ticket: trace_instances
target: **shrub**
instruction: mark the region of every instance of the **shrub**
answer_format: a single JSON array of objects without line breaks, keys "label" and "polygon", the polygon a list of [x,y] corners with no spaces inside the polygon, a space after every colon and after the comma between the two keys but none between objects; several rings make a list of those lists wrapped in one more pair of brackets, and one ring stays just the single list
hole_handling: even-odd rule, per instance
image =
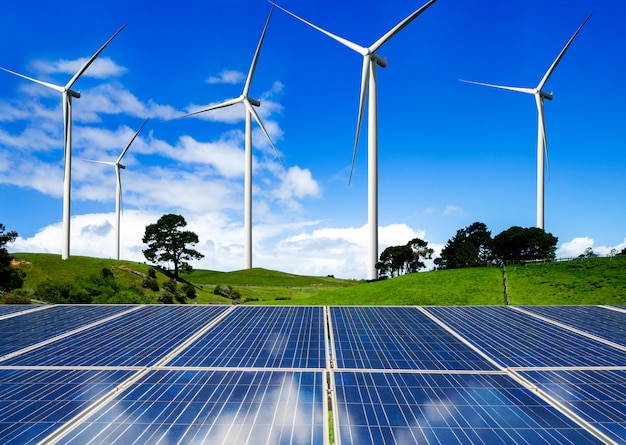
[{"label": "shrub", "polygon": [[13,294],[4,294],[3,299],[4,304],[30,304],[31,302],[30,298]]},{"label": "shrub", "polygon": [[166,290],[164,290],[159,294],[158,299],[159,303],[166,304],[173,304],[174,300],[174,294]]},{"label": "shrub", "polygon": [[156,278],[148,277],[144,277],[141,284],[143,288],[146,288],[151,290],[155,292],[159,291],[160,289],[158,282]]},{"label": "shrub", "polygon": [[196,299],[196,290],[194,286],[190,284],[186,284],[182,286],[182,290],[187,298],[194,300]]},{"label": "shrub", "polygon": [[148,271],[148,277],[154,279],[156,279],[156,270],[154,268],[150,268]]}]

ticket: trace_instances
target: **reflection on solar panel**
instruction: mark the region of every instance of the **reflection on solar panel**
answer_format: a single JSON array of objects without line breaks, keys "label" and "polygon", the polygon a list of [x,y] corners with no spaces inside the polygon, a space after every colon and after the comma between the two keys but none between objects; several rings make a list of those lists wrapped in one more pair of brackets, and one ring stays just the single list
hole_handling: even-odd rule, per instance
[{"label": "reflection on solar panel", "polygon": [[338,432],[342,445],[423,443],[430,444],[499,444],[503,443],[582,444],[603,443],[594,436],[535,395],[504,374],[432,374],[356,372],[339,372],[335,374],[339,425]]},{"label": "reflection on solar panel", "polygon": [[191,346],[183,351],[167,365],[174,366],[238,367],[309,368],[325,368],[325,350],[324,307],[273,307],[239,306],[216,326],[209,330]]},{"label": "reflection on solar panel", "polygon": [[64,438],[62,443],[85,444],[93,439],[99,443],[118,443],[122,444],[139,443],[154,444],[158,443],[237,444],[323,444],[325,439],[324,425],[323,372],[255,371],[205,371],[157,370],[149,373],[122,393]]},{"label": "reflection on solar panel", "polygon": [[334,338],[334,345],[336,357],[336,367],[341,368],[377,369],[486,370],[495,369],[495,366],[440,326],[415,307],[330,307],[330,313]]},{"label": "reflection on solar panel", "polygon": [[31,309],[37,308],[37,306],[29,305],[0,305],[0,317],[28,310],[33,310]]},{"label": "reflection on solar panel", "polygon": [[[77,306],[52,306],[45,309],[26,313],[13,317],[0,320],[0,330],[3,342],[0,346],[0,357],[10,353],[32,345],[101,319],[128,310],[131,306],[108,305],[104,306],[92,305],[81,305]],[[30,329],[24,329],[27,325]]]},{"label": "reflection on solar panel", "polygon": [[[328,444],[328,408],[332,406],[336,444],[428,443],[433,444],[549,443],[553,444],[626,443],[626,348],[615,343],[619,330],[610,326],[624,315],[605,308],[592,308],[590,322],[580,315],[586,308],[436,307],[285,307],[176,305],[140,306],[48,306],[0,318],[0,336],[5,354],[0,360],[0,444],[70,443],[79,444],[227,443],[232,444]],[[613,336],[613,344],[539,318],[528,310],[599,337]]]},{"label": "reflection on solar panel", "polygon": [[527,315],[508,307],[427,307],[426,310],[434,315],[473,344],[506,367],[565,366],[622,366],[626,364],[626,352],[539,319]]},{"label": "reflection on solar panel", "polygon": [[534,384],[540,389],[556,399],[577,415],[603,432],[609,437],[619,443],[623,443],[626,438],[626,370],[599,370],[536,370],[519,372],[522,376]]},{"label": "reflection on solar panel", "polygon": [[14,370],[0,369],[0,444],[18,444],[37,443],[53,431],[89,406],[129,376],[133,371],[113,370]]},{"label": "reflection on solar panel", "polygon": [[72,335],[2,362],[6,366],[34,365],[43,366],[129,366],[152,365],[194,333],[209,323],[218,315],[226,310],[227,306],[184,306],[154,305],[142,307],[126,315]]},{"label": "reflection on solar panel", "polygon": [[528,306],[523,309],[554,320],[618,344],[626,346],[626,312],[614,310],[605,307],[593,306],[569,306],[565,307],[553,306]]}]

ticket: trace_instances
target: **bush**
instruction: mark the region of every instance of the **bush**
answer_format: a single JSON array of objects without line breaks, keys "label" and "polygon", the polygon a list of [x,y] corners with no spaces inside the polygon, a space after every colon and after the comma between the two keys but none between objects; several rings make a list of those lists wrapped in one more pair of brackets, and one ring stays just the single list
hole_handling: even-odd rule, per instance
[{"label": "bush", "polygon": [[91,297],[85,289],[78,286],[73,282],[56,282],[48,281],[38,285],[34,295],[38,299],[52,303],[59,304],[86,304],[91,303]]},{"label": "bush", "polygon": [[15,295],[16,294],[4,294],[3,299],[4,304],[31,304],[31,299],[27,297]]},{"label": "bush", "polygon": [[216,286],[213,292],[216,295],[222,296],[227,298],[231,298],[232,288],[228,285],[221,285],[221,284]]},{"label": "bush", "polygon": [[151,290],[155,292],[159,291],[160,289],[158,282],[156,278],[148,277],[144,277],[141,284],[143,288],[146,288]]},{"label": "bush", "polygon": [[159,294],[158,299],[159,303],[166,304],[173,304],[174,302],[174,294],[166,290],[164,290]]},{"label": "bush", "polygon": [[190,284],[186,284],[182,286],[182,290],[186,297],[187,298],[194,300],[196,299],[196,290],[194,286]]},{"label": "bush", "polygon": [[156,270],[154,268],[150,268],[148,271],[148,277],[154,279],[156,279]]}]

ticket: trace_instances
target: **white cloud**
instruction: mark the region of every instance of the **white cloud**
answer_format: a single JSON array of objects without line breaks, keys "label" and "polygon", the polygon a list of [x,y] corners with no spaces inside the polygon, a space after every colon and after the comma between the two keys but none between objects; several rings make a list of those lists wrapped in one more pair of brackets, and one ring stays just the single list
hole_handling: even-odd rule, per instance
[{"label": "white cloud", "polygon": [[448,205],[444,211],[442,216],[447,216],[460,215],[460,216],[464,215],[464,213],[463,209],[455,205]]},{"label": "white cloud", "polygon": [[281,178],[281,183],[278,188],[274,191],[275,196],[282,200],[290,200],[293,198],[303,198],[309,196],[314,197],[319,196],[320,191],[318,183],[313,178],[309,169],[302,169],[298,166],[294,166],[289,168]]},{"label": "white cloud", "polygon": [[211,76],[205,81],[209,84],[239,84],[244,82],[246,78],[245,74],[242,72],[234,70],[223,70],[216,76]]},{"label": "white cloud", "polygon": [[[38,72],[44,74],[53,74],[60,73],[67,74],[71,76],[75,75],[84,65],[90,59],[87,57],[72,60],[62,59],[50,62],[46,61],[37,61],[33,63],[33,69]],[[110,57],[103,56],[94,60],[81,77],[90,77],[100,79],[111,77],[120,76],[126,72],[126,68],[123,67],[114,62]]]},{"label": "white cloud", "polygon": [[594,246],[595,242],[593,238],[585,237],[577,237],[568,242],[563,243],[556,251],[557,258],[570,258],[577,257],[585,252],[586,249],[591,248],[595,254],[603,256],[610,255],[613,249],[618,252],[621,252],[626,246],[626,238],[620,243],[614,246]]}]

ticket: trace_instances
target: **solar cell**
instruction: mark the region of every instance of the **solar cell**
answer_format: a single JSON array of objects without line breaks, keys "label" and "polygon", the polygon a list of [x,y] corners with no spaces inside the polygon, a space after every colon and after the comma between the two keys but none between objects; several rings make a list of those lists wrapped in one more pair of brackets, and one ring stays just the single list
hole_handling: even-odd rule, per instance
[{"label": "solar cell", "polygon": [[169,362],[169,366],[228,367],[317,368],[326,368],[325,324],[324,307],[256,306],[237,306],[234,310]]},{"label": "solar cell", "polygon": [[0,305],[0,317],[25,311],[34,309],[38,307],[39,306],[33,305],[12,305],[2,304],[4,305]]},{"label": "solar cell", "polygon": [[0,357],[27,347],[112,315],[129,310],[133,306],[115,305],[58,305],[22,314],[16,317],[7,318],[0,320],[0,337],[3,341],[0,345]]},{"label": "solar cell", "polygon": [[497,367],[443,328],[415,307],[358,307],[330,307],[329,311],[332,325],[336,368],[381,369],[463,370],[493,370]]},{"label": "solar cell", "polygon": [[119,443],[234,444],[325,444],[325,420],[324,377],[322,372],[299,371],[169,370],[152,370],[104,406],[63,438],[60,443],[68,444],[103,443]]},{"label": "solar cell", "polygon": [[551,319],[618,344],[626,346],[626,312],[622,311],[612,310],[605,307],[595,306],[524,306],[523,309]]},{"label": "solar cell", "polygon": [[140,366],[152,365],[197,331],[209,323],[216,317],[229,308],[225,306],[171,305],[152,305],[140,307],[140,309],[30,351],[5,360],[2,364],[8,366]]},{"label": "solar cell", "polygon": [[573,412],[618,443],[624,443],[626,439],[626,370],[589,370],[573,370],[542,370],[522,371],[520,375],[557,400]]},{"label": "solar cell", "polygon": [[334,375],[338,425],[335,425],[335,435],[340,437],[341,445],[422,443],[435,444],[487,444],[506,443],[595,444],[604,442],[504,374],[467,373],[461,374],[444,373],[434,374],[421,373],[336,371]]},{"label": "solar cell", "polygon": [[438,307],[433,306],[424,308],[504,367],[536,367],[581,366],[622,366],[626,364],[626,352],[606,344],[520,312],[509,307],[499,306],[478,307],[474,306]]},{"label": "solar cell", "polygon": [[0,444],[36,444],[81,411],[88,407],[135,371],[113,370],[42,370],[0,369]]}]

